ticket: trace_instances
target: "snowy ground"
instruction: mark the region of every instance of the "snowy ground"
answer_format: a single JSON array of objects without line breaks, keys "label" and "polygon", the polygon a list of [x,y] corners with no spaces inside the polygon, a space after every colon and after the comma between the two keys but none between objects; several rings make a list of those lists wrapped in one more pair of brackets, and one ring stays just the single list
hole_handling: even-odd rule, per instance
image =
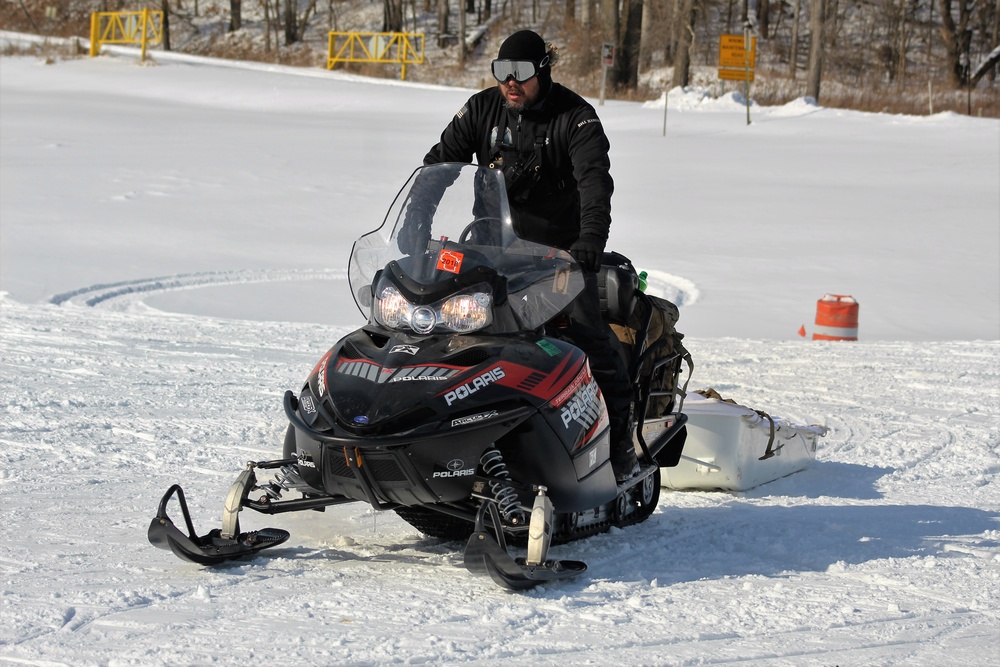
[{"label": "snowy ground", "polygon": [[[557,548],[554,556],[585,560],[591,569],[580,579],[517,595],[464,571],[458,545],[424,539],[394,516],[351,505],[306,515],[244,516],[245,527],[286,527],[293,538],[266,558],[208,571],[149,546],[144,535],[162,491],[181,480],[201,531],[217,525],[224,494],[245,460],[275,456],[284,427],[280,395],[300,382],[326,347],[361,320],[346,294],[343,269],[351,240],[379,223],[390,198],[469,92],[373,82],[318,72],[311,76],[177,60],[143,68],[120,56],[40,66],[34,59],[0,58],[0,452],[0,575],[0,665],[305,664],[954,665],[987,664],[1000,635],[1000,122],[941,115],[926,119],[834,112],[800,102],[780,109],[754,108],[751,127],[736,100],[703,100],[696,91],[671,94],[666,139],[661,138],[663,104],[607,104],[601,111],[613,143],[617,190],[612,243],[653,274],[653,288],[678,300],[696,368],[693,382],[786,418],[829,425],[812,468],[745,493],[664,492],[657,512],[642,525]],[[851,293],[861,302],[861,342],[854,344],[812,343],[794,335],[824,292]]]}]

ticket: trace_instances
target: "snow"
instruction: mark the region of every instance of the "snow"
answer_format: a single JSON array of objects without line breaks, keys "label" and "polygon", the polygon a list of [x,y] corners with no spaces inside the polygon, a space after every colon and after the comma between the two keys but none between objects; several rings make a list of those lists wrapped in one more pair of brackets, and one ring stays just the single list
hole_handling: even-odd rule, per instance
[{"label": "snow", "polygon": [[[809,469],[744,493],[664,491],[655,515],[637,526],[554,548],[553,557],[585,560],[590,570],[575,580],[515,595],[463,570],[459,545],[424,538],[394,515],[353,504],[314,513],[268,517],[244,511],[244,527],[285,527],[293,537],[270,557],[204,570],[148,545],[144,534],[164,490],[181,481],[200,532],[217,526],[225,493],[246,460],[276,457],[285,427],[280,394],[297,386],[331,343],[363,321],[347,291],[344,270],[352,239],[378,225],[393,195],[471,91],[365,79],[339,74],[154,54],[156,66],[137,67],[134,51],[43,65],[35,58],[0,57],[0,452],[0,578],[0,664],[67,665],[283,664],[688,665],[737,662],[761,665],[932,665],[989,663],[1000,632],[1000,122],[946,114],[920,118],[825,109],[806,99],[776,109],[752,105],[750,127],[739,96],[714,100],[700,89],[669,93],[667,137],[662,137],[663,105],[607,101],[600,111],[611,140],[616,189],[611,245],[649,272],[651,290],[675,300],[696,366],[692,383],[788,419],[830,427]],[[819,343],[797,337],[801,324],[811,333],[816,301],[826,293],[852,294],[860,303],[858,343]]]}]

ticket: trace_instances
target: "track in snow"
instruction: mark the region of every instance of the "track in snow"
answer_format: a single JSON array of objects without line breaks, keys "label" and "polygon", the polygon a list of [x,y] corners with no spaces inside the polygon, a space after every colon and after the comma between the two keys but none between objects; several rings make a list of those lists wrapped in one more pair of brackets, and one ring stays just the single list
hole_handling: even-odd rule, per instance
[{"label": "track in snow", "polygon": [[69,303],[93,307],[100,306],[107,307],[111,304],[135,303],[152,294],[170,291],[194,289],[224,285],[290,281],[301,281],[324,280],[335,281],[347,279],[347,271],[343,269],[323,269],[279,270],[266,270],[215,271],[191,273],[94,285],[55,295],[49,299],[50,303],[58,305]]}]

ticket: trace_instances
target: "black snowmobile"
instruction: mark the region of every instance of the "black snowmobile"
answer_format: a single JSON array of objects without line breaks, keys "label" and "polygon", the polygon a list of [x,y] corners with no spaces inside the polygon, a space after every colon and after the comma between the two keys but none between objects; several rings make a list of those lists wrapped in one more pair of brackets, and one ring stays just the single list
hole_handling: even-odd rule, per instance
[{"label": "black snowmobile", "polygon": [[[418,169],[398,195],[381,227],[356,241],[350,258],[349,285],[369,323],[336,343],[318,362],[297,395],[286,391],[283,405],[289,421],[281,459],[250,463],[233,484],[225,501],[222,528],[197,536],[181,488],[175,484],[164,495],[147,534],[151,543],[189,561],[212,566],[284,543],[290,535],[279,528],[240,532],[239,513],[246,507],[269,515],[359,501],[396,513],[428,537],[467,541],[464,562],[469,571],[488,573],[500,585],[514,590],[578,575],[586,569],[584,562],[549,559],[549,546],[644,521],[655,509],[660,493],[660,466],[676,465],[683,448],[685,416],[673,405],[684,352],[672,330],[653,341],[649,333],[656,306],[639,288],[635,271],[624,257],[612,255],[601,273],[603,308],[632,335],[626,346],[635,387],[634,434],[642,472],[618,485],[610,464],[609,422],[605,404],[582,351],[559,338],[559,315],[584,287],[581,270],[567,252],[520,239],[515,233],[501,172],[471,165],[443,164]],[[187,533],[175,527],[166,509],[176,495]]]}]

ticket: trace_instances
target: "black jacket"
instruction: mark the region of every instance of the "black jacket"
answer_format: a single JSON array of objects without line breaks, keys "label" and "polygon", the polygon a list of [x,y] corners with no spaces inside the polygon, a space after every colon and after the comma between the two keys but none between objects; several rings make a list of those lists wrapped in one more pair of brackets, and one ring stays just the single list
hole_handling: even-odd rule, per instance
[{"label": "black jacket", "polygon": [[512,206],[516,233],[524,238],[566,249],[580,237],[605,247],[611,222],[610,209],[613,181],[610,175],[609,143],[595,109],[580,96],[557,83],[553,83],[544,98],[521,113],[508,109],[497,86],[484,90],[471,97],[442,133],[441,139],[424,158],[424,165],[445,162],[471,162],[473,156],[478,164],[503,168]]}]

